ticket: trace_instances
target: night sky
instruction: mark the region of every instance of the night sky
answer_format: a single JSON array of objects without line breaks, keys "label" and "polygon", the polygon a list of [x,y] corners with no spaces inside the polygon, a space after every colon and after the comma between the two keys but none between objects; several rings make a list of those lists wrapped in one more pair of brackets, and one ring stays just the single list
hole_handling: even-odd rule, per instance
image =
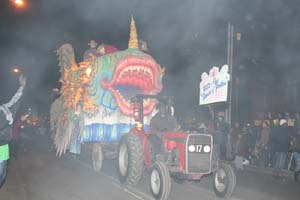
[{"label": "night sky", "polygon": [[164,94],[175,96],[176,104],[183,110],[197,106],[198,98],[198,89],[201,73],[213,66],[221,66],[226,63],[227,37],[227,22],[233,23],[236,31],[241,32],[242,40],[237,43],[235,49],[235,67],[240,70],[245,70],[248,77],[270,81],[282,76],[283,72],[288,73],[289,69],[297,67],[300,61],[299,53],[300,47],[300,16],[299,1],[274,0],[270,1],[256,0],[247,1],[233,0],[222,1],[214,0],[201,1],[197,0],[159,0],[155,1],[143,0],[28,0],[26,9],[16,9],[9,0],[0,0],[0,73],[1,103],[7,101],[17,89],[17,79],[10,71],[13,66],[19,66],[28,78],[28,87],[26,93],[25,101],[40,106],[49,104],[51,88],[58,86],[59,74],[56,57],[54,51],[64,43],[71,43],[75,49],[77,61],[81,61],[83,52],[87,49],[89,40],[94,39],[99,43],[111,44],[121,49],[127,49],[129,31],[130,15],[135,17],[139,38],[148,42],[149,52],[167,71],[164,80]]}]

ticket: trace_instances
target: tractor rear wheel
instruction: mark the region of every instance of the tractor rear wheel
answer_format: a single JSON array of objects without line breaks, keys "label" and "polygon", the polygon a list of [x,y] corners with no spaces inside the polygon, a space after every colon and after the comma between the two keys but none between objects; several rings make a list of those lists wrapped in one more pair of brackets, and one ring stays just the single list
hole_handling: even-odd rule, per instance
[{"label": "tractor rear wheel", "polygon": [[103,159],[103,155],[102,148],[100,143],[94,143],[93,145],[92,154],[92,158],[93,168],[96,172],[100,172],[102,167]]},{"label": "tractor rear wheel", "polygon": [[218,197],[223,197],[227,198],[231,197],[236,185],[236,177],[235,173],[230,165],[225,163],[220,163],[220,164],[216,172],[214,173],[213,178],[213,187],[215,192]]},{"label": "tractor rear wheel", "polygon": [[160,200],[167,200],[170,194],[171,188],[171,180],[169,172],[167,167],[164,163],[160,162],[155,162],[152,167],[151,169],[150,176],[150,186],[151,192],[155,199]]},{"label": "tractor rear wheel", "polygon": [[123,136],[119,144],[118,153],[118,169],[119,181],[124,182],[132,185],[136,185],[140,180],[142,176],[144,167],[144,160],[141,142],[140,138],[136,135],[128,133]]}]

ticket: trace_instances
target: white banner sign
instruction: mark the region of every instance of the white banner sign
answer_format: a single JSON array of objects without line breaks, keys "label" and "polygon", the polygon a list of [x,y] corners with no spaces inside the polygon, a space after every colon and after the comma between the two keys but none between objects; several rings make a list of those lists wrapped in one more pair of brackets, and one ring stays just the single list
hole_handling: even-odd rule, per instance
[{"label": "white banner sign", "polygon": [[230,76],[228,72],[228,65],[224,65],[221,69],[220,72],[218,67],[212,67],[208,75],[206,72],[202,73],[201,77],[200,88],[200,95],[199,104],[202,105],[219,102],[222,102],[227,101],[228,87],[228,83],[230,79]]}]

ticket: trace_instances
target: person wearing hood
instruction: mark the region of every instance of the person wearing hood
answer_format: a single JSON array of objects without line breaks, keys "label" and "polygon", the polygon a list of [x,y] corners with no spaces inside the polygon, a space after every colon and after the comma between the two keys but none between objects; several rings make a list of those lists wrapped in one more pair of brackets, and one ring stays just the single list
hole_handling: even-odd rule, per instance
[{"label": "person wearing hood", "polygon": [[150,141],[153,146],[153,151],[154,155],[155,155],[161,152],[162,140],[162,133],[165,131],[174,131],[179,129],[180,127],[175,117],[171,115],[171,112],[167,104],[161,102],[157,104],[158,113],[151,119],[150,124],[150,128],[148,137]]},{"label": "person wearing hood", "polygon": [[284,178],[283,175],[282,171],[285,167],[286,160],[290,145],[291,141],[292,132],[290,128],[288,126],[287,121],[286,119],[282,119],[279,121],[279,125],[280,125],[276,131],[273,137],[274,144],[275,158],[275,162],[273,174],[274,178]]}]

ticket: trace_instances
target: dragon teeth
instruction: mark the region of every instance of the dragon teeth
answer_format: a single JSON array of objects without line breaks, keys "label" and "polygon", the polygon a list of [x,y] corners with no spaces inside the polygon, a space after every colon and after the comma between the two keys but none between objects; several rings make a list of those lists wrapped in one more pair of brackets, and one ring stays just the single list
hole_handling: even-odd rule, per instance
[{"label": "dragon teeth", "polygon": [[118,81],[123,77],[125,73],[140,72],[141,72],[150,76],[151,83],[153,84],[154,82],[154,78],[151,70],[147,67],[142,66],[132,65],[127,67],[123,70],[121,72],[118,79],[117,79]]}]

